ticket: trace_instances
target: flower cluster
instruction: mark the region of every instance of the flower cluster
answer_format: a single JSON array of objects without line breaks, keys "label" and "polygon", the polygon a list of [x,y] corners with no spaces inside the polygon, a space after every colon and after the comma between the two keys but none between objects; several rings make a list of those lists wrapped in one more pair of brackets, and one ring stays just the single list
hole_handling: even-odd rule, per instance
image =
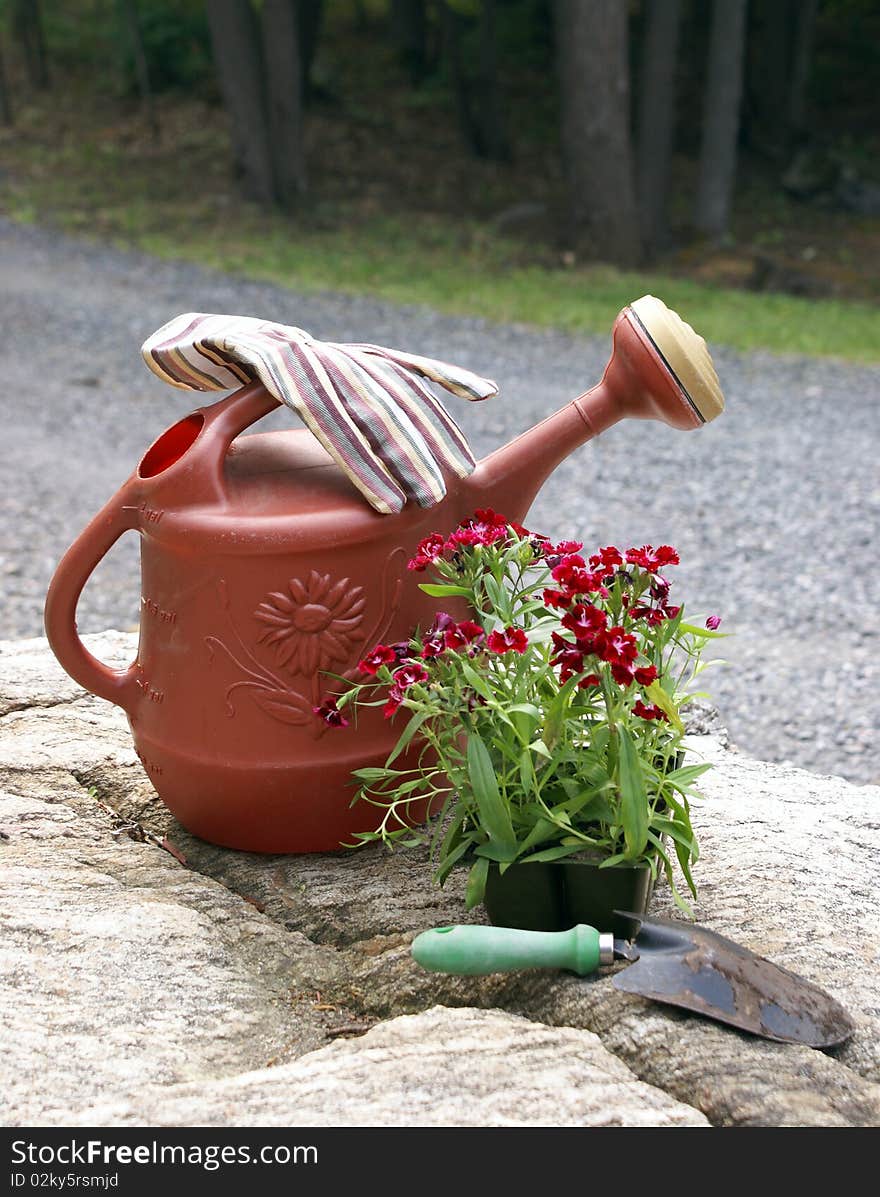
[{"label": "flower cluster", "polygon": [[[667,571],[680,562],[672,546],[601,547],[589,555],[578,540],[555,541],[482,508],[447,535],[435,532],[421,540],[408,567],[418,573],[430,567],[435,580],[420,585],[434,599],[448,598],[470,610],[466,619],[441,611],[407,640],[373,645],[358,662],[361,678],[313,710],[328,726],[343,727],[345,704],[381,709],[387,720],[404,710],[410,715],[386,764],[356,770],[361,796],[385,814],[378,828],[357,838],[411,843],[435,836],[438,882],[465,856],[471,862],[468,904],[481,900],[490,863],[560,859],[579,852],[662,868],[672,880],[673,863],[663,843],[672,836],[678,866],[692,889],[690,866],[697,853],[687,802],[700,766],[679,767],[683,704],[689,701],[688,683],[703,668],[699,656],[721,621],[711,615],[704,630],[684,622],[682,606],[671,602]],[[431,832],[416,832],[427,804],[445,815]]]},{"label": "flower cluster", "polygon": [[[554,586],[543,589],[543,601],[549,609],[562,610],[561,625],[574,639],[553,631],[552,642],[555,652],[551,663],[559,667],[562,684],[577,675],[579,689],[601,684],[598,668],[601,663],[608,664],[613,681],[622,687],[651,685],[658,676],[657,666],[649,661],[639,664],[640,646],[633,624],[642,618],[651,628],[678,616],[681,607],[668,604],[669,582],[657,574],[659,567],[679,564],[679,555],[671,546],[628,548],[624,554],[615,546],[604,546],[586,560],[576,552],[583,546],[575,542],[565,542],[547,557]],[[646,719],[667,719],[662,709],[636,702],[632,712]],[[612,599],[611,588],[615,588],[614,601],[600,606],[597,601]],[[558,558],[559,549],[571,550]],[[618,622],[611,622],[612,613]]]},{"label": "flower cluster", "polygon": [[[449,579],[467,573],[473,583],[486,564],[482,558],[474,571],[475,550],[492,548],[496,553],[519,548],[515,560],[541,576],[520,594],[539,592],[549,626],[550,663],[561,687],[575,678],[577,690],[599,689],[608,683],[634,694],[628,708],[633,716],[644,721],[666,722],[670,717],[656,685],[660,666],[656,632],[662,624],[678,620],[682,608],[669,602],[670,583],[658,570],[679,564],[679,555],[671,545],[631,547],[623,551],[613,545],[601,547],[585,560],[581,541],[565,540],[556,543],[484,507],[446,536],[436,531],[420,541],[407,568],[420,573],[430,566]],[[407,700],[425,692],[412,689],[426,686],[450,654],[487,662],[492,656],[525,655],[530,643],[526,629],[507,618],[512,612],[483,611],[483,624],[470,619],[458,621],[444,611],[437,614],[428,630],[408,641],[373,646],[358,663],[360,672],[386,688],[383,712],[390,719]],[[313,710],[329,726],[340,727],[348,724],[330,698]],[[705,625],[713,632],[721,622],[717,616],[710,616]],[[647,702],[637,693],[651,688],[655,701]],[[471,710],[475,695],[470,693],[467,699]]]},{"label": "flower cluster", "polygon": [[521,525],[510,521],[490,508],[477,508],[473,516],[462,522],[448,537],[436,532],[432,533],[418,544],[415,556],[407,563],[410,571],[421,572],[442,559],[453,560],[463,548],[481,545],[490,545],[503,541],[508,541],[512,532],[516,535],[531,535]]},{"label": "flower cluster", "polygon": [[[380,643],[374,646],[359,663],[360,673],[384,680],[389,688],[383,710],[386,718],[392,717],[404,701],[411,687],[428,683],[431,676],[423,663],[451,653],[474,657],[484,653],[502,655],[511,652],[523,654],[529,644],[522,628],[508,627],[494,630],[487,635],[479,624],[471,620],[457,621],[444,612],[439,612],[424,638],[389,646]],[[328,699],[321,705],[312,709],[330,727],[348,726],[332,699]]]}]

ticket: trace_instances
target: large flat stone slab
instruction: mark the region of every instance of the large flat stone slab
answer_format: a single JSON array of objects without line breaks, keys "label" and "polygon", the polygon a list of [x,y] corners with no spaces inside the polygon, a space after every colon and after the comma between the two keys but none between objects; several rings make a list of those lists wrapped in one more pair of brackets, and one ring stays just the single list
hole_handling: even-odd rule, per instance
[{"label": "large flat stone slab", "polygon": [[[622,1068],[619,1112],[625,1124],[638,1124],[629,1102],[634,1078],[713,1123],[747,1125],[877,1125],[880,1110],[880,790],[753,760],[728,749],[718,734],[692,737],[693,758],[714,761],[693,817],[702,843],[697,920],[819,984],[845,1004],[858,1026],[853,1040],[829,1053],[770,1043],[614,990],[609,973],[583,980],[556,973],[454,979],[425,973],[409,957],[412,934],[429,926],[482,918],[464,911],[461,877],[437,892],[424,852],[371,849],[314,856],[265,857],[219,849],[188,835],[159,804],[134,754],[123,714],[69,686],[42,640],[0,646],[0,782],[7,790],[0,803],[0,855],[4,879],[1,961],[13,1050],[0,1063],[9,1074],[15,1120],[87,1122],[91,1110],[134,1124],[158,1111],[155,1083],[172,1086],[175,1120],[283,1119],[284,1097],[264,1067],[271,1058],[292,1070],[317,1124],[333,1106],[307,1061],[328,1051],[344,1117],[360,1118],[369,1103],[368,1041],[384,1061],[395,1041],[382,1022],[411,1028],[434,1007],[458,1008],[458,1015],[431,1013],[442,1041],[475,1032],[482,1008],[539,1047],[517,1084],[539,1091],[553,1071],[545,1052],[587,1051],[601,1072],[609,1052]],[[109,634],[92,645],[106,659],[131,660],[136,638]],[[417,1033],[400,1045],[400,1076],[418,1078],[423,1049]],[[518,1117],[516,1104],[501,1106],[488,1093],[474,1118]],[[353,1033],[379,1023],[364,1039],[322,1046],[343,1025]],[[564,1116],[589,1118],[589,1099],[575,1095]],[[672,913],[669,891],[660,885],[652,910]],[[536,1029],[581,1036],[575,1040],[534,1039]],[[468,1079],[450,1072],[450,1094],[464,1092]],[[416,1094],[408,1107],[415,1126],[424,1113]],[[157,846],[164,836],[186,865]],[[434,1088],[434,1106],[446,1118],[443,1094]],[[100,1052],[110,1042],[121,1044],[121,1057]],[[487,1055],[487,1078],[502,1075]],[[21,1080],[35,1072],[45,1074],[40,1084]],[[407,1079],[398,1100],[410,1101]]]},{"label": "large flat stone slab", "polygon": [[179,1085],[142,1093],[136,1101],[92,1108],[93,1125],[176,1125],[224,1126],[233,1118],[236,1126],[476,1127],[481,1126],[708,1126],[701,1113],[640,1080],[590,1032],[564,1027],[551,1027],[498,1011],[434,1008],[421,1014],[390,1019],[355,1040],[334,1043],[286,1065],[213,1082]]}]

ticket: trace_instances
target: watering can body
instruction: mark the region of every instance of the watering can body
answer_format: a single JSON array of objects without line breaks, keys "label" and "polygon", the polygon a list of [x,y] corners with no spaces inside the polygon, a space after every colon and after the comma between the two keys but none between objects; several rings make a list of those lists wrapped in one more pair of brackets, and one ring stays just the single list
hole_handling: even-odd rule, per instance
[{"label": "watering can body", "polygon": [[[166,431],[146,453],[132,475],[72,545],[55,572],[46,601],[46,634],[63,667],[84,687],[124,708],[142,766],[161,798],[186,829],[215,844],[258,852],[332,851],[375,823],[369,804],[353,805],[352,769],[383,764],[402,730],[399,721],[384,720],[380,707],[360,710],[348,730],[331,729],[313,713],[338,676],[358,677],[357,662],[376,642],[393,643],[430,624],[440,604],[461,619],[466,612],[424,594],[407,566],[420,540],[435,530],[448,531],[480,506],[490,506],[521,522],[546,476],[575,447],[625,415],[656,416],[685,429],[702,423],[647,336],[622,315],[615,326],[615,351],[602,383],[489,457],[465,480],[449,477],[443,503],[428,510],[410,505],[394,516],[374,512],[306,429],[239,435],[278,404],[258,382],[193,413]],[[138,657],[126,670],[114,671],[91,655],[77,635],[75,615],[80,592],[102,555],[128,530],[141,536],[141,607]]]}]

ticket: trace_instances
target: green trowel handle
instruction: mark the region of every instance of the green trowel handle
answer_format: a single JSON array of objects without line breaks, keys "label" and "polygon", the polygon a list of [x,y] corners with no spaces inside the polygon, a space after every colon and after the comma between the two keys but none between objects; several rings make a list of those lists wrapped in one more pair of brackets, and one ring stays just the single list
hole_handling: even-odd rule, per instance
[{"label": "green trowel handle", "polygon": [[412,954],[417,962],[430,971],[469,975],[480,975],[530,968],[551,968],[571,970],[582,976],[595,971],[600,965],[600,933],[592,927],[581,924],[561,932],[543,932],[482,925],[461,925],[429,930],[418,935],[412,943]]}]

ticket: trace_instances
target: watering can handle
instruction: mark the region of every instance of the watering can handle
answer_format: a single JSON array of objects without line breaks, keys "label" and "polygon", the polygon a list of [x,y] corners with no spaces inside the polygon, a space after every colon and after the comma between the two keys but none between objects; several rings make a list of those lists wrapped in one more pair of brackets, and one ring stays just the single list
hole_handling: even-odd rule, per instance
[{"label": "watering can handle", "polygon": [[71,677],[91,692],[130,711],[139,693],[140,664],[136,661],[124,670],[114,670],[97,659],[83,644],[77,632],[76,611],[81,591],[99,562],[126,531],[140,531],[144,512],[170,482],[174,487],[177,501],[195,502],[224,497],[223,465],[234,437],[279,404],[259,383],[253,383],[215,404],[205,407],[176,423],[158,438],[143,456],[137,470],[86,527],[58,564],[47,594],[44,617],[46,633],[56,657]]},{"label": "watering can handle", "polygon": [[137,528],[139,514],[130,485],[126,484],[97,514],[63,557],[54,575],[47,595],[44,618],[47,637],[58,660],[72,678],[91,692],[128,710],[138,692],[136,681],[139,670],[137,662],[122,670],[114,670],[97,659],[79,639],[76,622],[76,609],[80,595],[92,571],[117,540],[126,532]]}]

